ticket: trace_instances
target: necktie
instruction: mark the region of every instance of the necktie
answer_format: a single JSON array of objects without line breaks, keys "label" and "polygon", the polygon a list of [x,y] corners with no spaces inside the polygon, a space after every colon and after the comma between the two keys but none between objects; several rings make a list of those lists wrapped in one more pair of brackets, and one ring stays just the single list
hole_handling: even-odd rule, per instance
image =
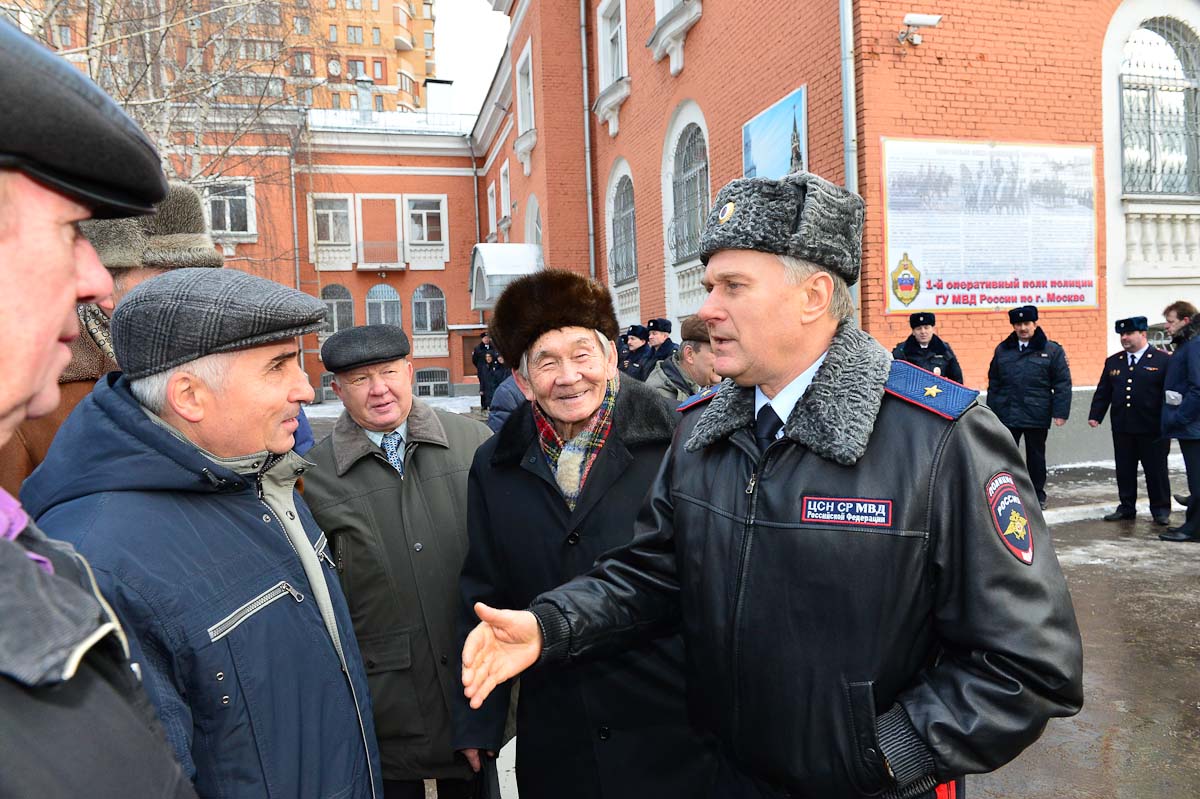
[{"label": "necktie", "polygon": [[388,461],[403,478],[404,472],[404,441],[403,436],[398,432],[394,431],[385,435],[382,440],[381,447]]},{"label": "necktie", "polygon": [[767,403],[761,408],[756,417],[755,436],[760,452],[764,451],[776,437],[783,424],[771,405]]},{"label": "necktie", "polygon": [[1025,343],[1021,343],[1019,348],[1021,352],[1025,351],[1025,350],[1027,346]]},{"label": "necktie", "polygon": [[1135,355],[1131,353],[1129,356],[1129,365],[1131,368],[1136,365],[1136,361],[1137,359]]}]

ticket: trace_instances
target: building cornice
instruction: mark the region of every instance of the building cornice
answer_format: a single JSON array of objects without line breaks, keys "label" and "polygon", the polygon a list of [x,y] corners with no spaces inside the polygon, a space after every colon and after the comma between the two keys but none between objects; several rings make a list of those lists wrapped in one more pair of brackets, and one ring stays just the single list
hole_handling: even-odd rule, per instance
[{"label": "building cornice", "polygon": [[684,46],[688,31],[700,20],[702,13],[701,0],[685,0],[674,7],[658,21],[646,46],[651,49],[654,62],[660,61],[665,55],[669,55],[671,76],[677,75],[682,71],[684,64]]}]

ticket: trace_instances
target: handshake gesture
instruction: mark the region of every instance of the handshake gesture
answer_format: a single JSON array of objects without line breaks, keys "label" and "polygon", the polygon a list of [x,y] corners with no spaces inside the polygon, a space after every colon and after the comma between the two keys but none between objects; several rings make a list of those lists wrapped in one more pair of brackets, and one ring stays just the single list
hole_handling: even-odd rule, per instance
[{"label": "handshake gesture", "polygon": [[516,676],[535,663],[540,655],[543,644],[541,630],[536,617],[529,611],[498,610],[477,602],[473,607],[481,622],[467,637],[462,654],[462,679],[465,694],[473,709],[478,709],[496,685]]}]

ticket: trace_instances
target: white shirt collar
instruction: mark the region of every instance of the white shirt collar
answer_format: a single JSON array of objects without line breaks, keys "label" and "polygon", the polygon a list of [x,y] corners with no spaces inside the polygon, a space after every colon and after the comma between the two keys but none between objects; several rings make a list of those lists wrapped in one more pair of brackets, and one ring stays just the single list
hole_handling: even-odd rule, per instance
[{"label": "white shirt collar", "polygon": [[[364,432],[371,441],[377,446],[382,446],[382,440],[388,433],[367,430],[363,428]],[[407,419],[392,432],[399,432],[402,438],[407,440]]]},{"label": "white shirt collar", "polygon": [[[827,351],[819,356],[811,366],[795,378],[772,399],[768,399],[760,387],[756,386],[755,391],[755,418],[764,405],[769,403],[782,421],[786,424],[795,406],[801,399],[827,355]],[[780,437],[784,434],[782,427],[776,437]]]},{"label": "white shirt collar", "polygon": [[[1137,351],[1132,353],[1137,361],[1140,361],[1149,348],[1148,342],[1144,347]],[[1126,359],[1128,362],[1128,357]]]}]

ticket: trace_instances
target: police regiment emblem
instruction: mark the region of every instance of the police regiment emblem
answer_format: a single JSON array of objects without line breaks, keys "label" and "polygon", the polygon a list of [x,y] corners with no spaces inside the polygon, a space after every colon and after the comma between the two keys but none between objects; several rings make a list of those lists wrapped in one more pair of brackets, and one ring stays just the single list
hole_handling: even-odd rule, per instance
[{"label": "police regiment emblem", "polygon": [[896,269],[892,271],[891,276],[892,290],[895,297],[906,306],[916,299],[920,291],[920,273],[905,252]]},{"label": "police regiment emblem", "polygon": [[1012,475],[1006,472],[1000,472],[989,479],[986,485],[986,495],[995,528],[1001,540],[1012,555],[1025,565],[1031,565],[1034,557],[1034,549],[1030,522]]}]

